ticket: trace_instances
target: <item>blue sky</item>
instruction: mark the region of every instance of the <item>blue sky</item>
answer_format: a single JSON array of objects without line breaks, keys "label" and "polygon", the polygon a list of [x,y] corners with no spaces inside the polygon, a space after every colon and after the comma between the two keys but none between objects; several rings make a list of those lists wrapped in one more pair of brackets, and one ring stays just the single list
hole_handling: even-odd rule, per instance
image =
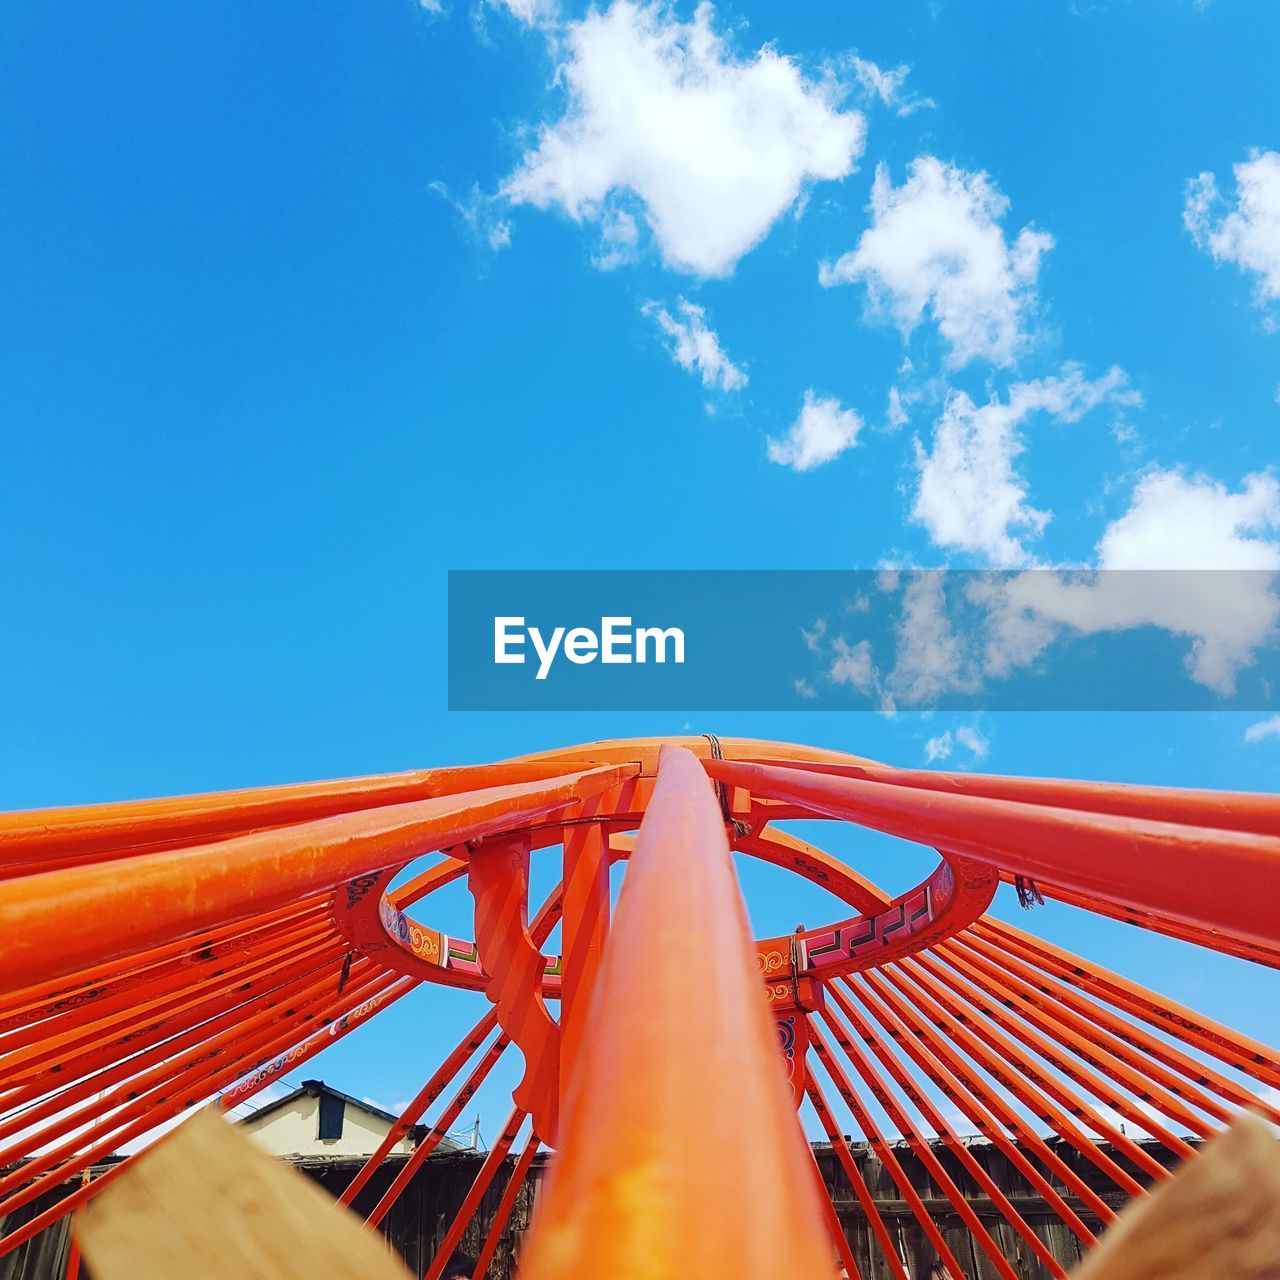
[{"label": "blue sky", "polygon": [[[798,568],[1110,566],[1280,568],[1280,486],[1271,471],[1280,421],[1280,8],[1241,0],[961,5],[950,3],[558,7],[535,0],[382,0],[368,5],[99,6],[76,13],[10,5],[0,15],[0,549],[0,804],[12,808],[214,789],[482,759],[592,738],[693,730],[818,742],[892,762],[1267,790],[1280,778],[1280,723],[1237,715],[787,715],[449,714],[445,709],[444,580],[448,568]],[[1031,926],[1264,1038],[1277,1038],[1268,974],[1049,907]],[[475,997],[425,991],[314,1066],[340,1089],[390,1102],[405,1098],[476,1011]],[[822,909],[795,887],[743,872],[762,934]],[[832,839],[891,887],[906,885],[920,853],[845,834]],[[497,1087],[479,1100],[488,1132],[505,1112]]]}]

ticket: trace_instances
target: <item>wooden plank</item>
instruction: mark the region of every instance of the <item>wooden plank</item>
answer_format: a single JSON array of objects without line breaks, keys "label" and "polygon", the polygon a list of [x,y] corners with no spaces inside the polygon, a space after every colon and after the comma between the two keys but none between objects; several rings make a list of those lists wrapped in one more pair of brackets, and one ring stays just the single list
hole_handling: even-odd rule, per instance
[{"label": "wooden plank", "polygon": [[1271,1280],[1280,1275],[1280,1144],[1261,1120],[1243,1114],[1228,1131],[1206,1144],[1201,1155],[1145,1200],[1132,1206],[1114,1223],[1075,1274],[1075,1280]]},{"label": "wooden plank", "polygon": [[96,1280],[296,1280],[407,1280],[409,1274],[392,1256],[386,1243],[307,1179],[255,1146],[247,1136],[207,1109],[161,1140],[79,1215],[75,1231]]}]

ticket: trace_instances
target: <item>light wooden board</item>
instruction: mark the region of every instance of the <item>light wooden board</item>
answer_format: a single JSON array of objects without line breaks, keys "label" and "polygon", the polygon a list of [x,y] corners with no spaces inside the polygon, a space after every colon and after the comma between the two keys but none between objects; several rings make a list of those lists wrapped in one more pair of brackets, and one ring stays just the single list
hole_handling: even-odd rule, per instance
[{"label": "light wooden board", "polygon": [[1074,1274],[1073,1280],[1280,1280],[1280,1143],[1262,1121],[1244,1114],[1225,1133],[1206,1144],[1200,1155],[1182,1167],[1174,1178],[1121,1215]]},{"label": "light wooden board", "polygon": [[75,1230],[95,1280],[311,1280],[408,1280],[409,1274],[382,1239],[302,1175],[259,1149],[242,1133],[212,1111],[206,1109],[159,1142],[77,1216]]}]

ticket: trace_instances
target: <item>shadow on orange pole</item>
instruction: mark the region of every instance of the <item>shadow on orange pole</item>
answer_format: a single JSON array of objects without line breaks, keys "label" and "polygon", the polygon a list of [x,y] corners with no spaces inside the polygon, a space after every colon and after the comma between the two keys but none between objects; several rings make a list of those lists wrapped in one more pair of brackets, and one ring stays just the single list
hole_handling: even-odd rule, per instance
[{"label": "shadow on orange pole", "polygon": [[681,747],[663,747],[652,800],[640,830],[610,932],[581,1052],[563,1067],[570,1074],[557,1157],[522,1262],[522,1280],[607,1276],[621,1280],[667,1280],[692,1275],[732,1276],[742,1280],[773,1280],[781,1274],[818,1278],[834,1276],[835,1264],[806,1148],[771,1028],[720,810],[697,757]]}]

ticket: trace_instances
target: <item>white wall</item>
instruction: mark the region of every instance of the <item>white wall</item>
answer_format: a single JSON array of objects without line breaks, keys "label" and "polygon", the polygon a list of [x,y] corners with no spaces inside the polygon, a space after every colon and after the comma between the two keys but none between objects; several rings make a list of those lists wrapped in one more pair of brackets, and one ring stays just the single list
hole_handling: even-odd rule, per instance
[{"label": "white wall", "polygon": [[[260,1117],[249,1117],[240,1125],[257,1144],[272,1154],[282,1156],[312,1155],[355,1156],[370,1155],[389,1131],[390,1123],[350,1102],[346,1103],[342,1137],[336,1140],[321,1141],[317,1138],[319,1117],[319,1097],[304,1094]],[[396,1153],[408,1153],[414,1148],[410,1139],[403,1138],[391,1149]]]}]

